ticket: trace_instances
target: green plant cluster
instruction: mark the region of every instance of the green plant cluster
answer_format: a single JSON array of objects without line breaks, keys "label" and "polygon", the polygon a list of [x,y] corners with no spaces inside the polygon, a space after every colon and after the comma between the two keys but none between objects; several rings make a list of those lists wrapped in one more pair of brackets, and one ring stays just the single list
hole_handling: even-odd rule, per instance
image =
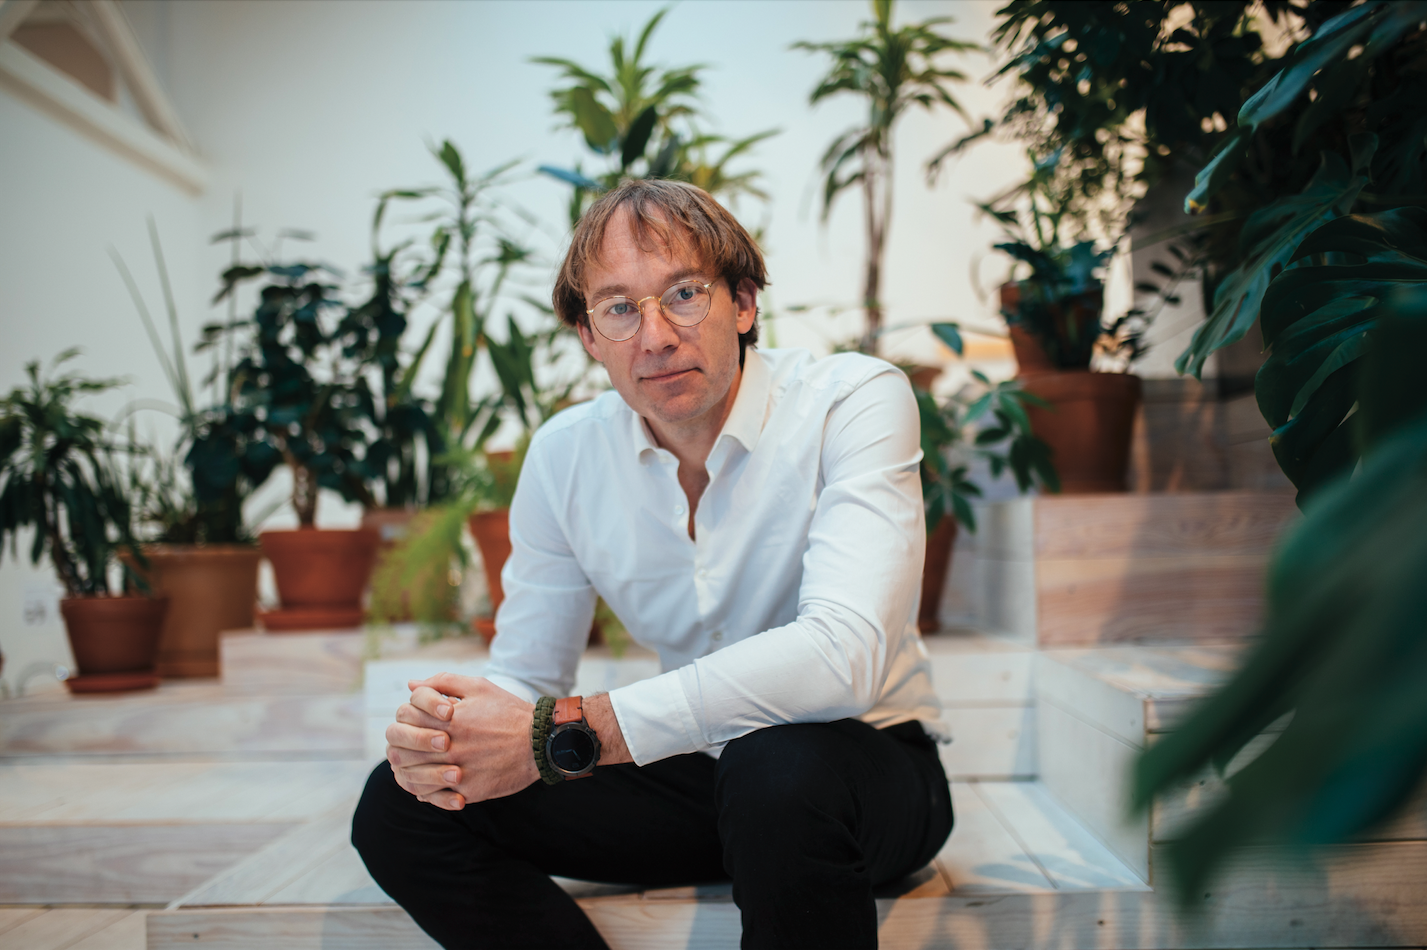
[{"label": "green plant cluster", "polygon": [[[1033,434],[1026,405],[1047,406],[1044,401],[1022,389],[1016,379],[993,383],[979,371],[971,372],[975,386],[967,387],[940,403],[926,390],[914,389],[919,411],[922,453],[922,483],[927,531],[932,532],[945,517],[952,516],[969,531],[976,532],[977,525],[971,501],[984,493],[970,477],[970,463],[978,459],[986,462],[994,479],[1010,470],[1023,494],[1038,484],[1050,492],[1058,492],[1061,486],[1047,445]],[[950,323],[932,324],[935,336],[960,355],[964,344],[957,325]]]},{"label": "green plant cluster", "polygon": [[696,101],[704,66],[699,64],[660,68],[645,62],[651,39],[669,8],[654,13],[630,47],[623,36],[614,36],[609,45],[609,73],[601,74],[563,57],[536,57],[533,62],[558,68],[565,84],[551,91],[555,114],[564,125],[579,132],[601,170],[541,165],[539,171],[572,186],[569,214],[572,227],[591,201],[629,176],[687,181],[726,201],[745,195],[768,201],[756,171],[735,172],[729,164],[778,131],[768,130],[735,140],[701,129]]},{"label": "green plant cluster", "polygon": [[[136,549],[132,528],[133,515],[115,455],[123,450],[109,438],[105,421],[75,409],[75,401],[86,395],[104,392],[122,384],[118,379],[98,380],[56,371],[79,354],[76,348],[61,353],[45,374],[36,361],[26,364],[29,386],[16,387],[0,401],[0,554],[8,541],[12,557],[18,557],[18,536],[27,529],[34,531],[29,554],[33,565],[48,557],[69,597],[111,594],[109,567],[119,552]],[[126,575],[142,588],[143,582],[125,566]]]},{"label": "green plant cluster", "polygon": [[1427,397],[1418,379],[1427,336],[1427,214],[1420,206],[1427,189],[1427,3],[1368,1],[1330,18],[1283,59],[1282,68],[1242,105],[1232,137],[1202,171],[1187,202],[1192,210],[1214,210],[1218,194],[1256,176],[1255,163],[1312,164],[1317,170],[1301,191],[1272,201],[1244,222],[1238,267],[1225,276],[1211,314],[1182,361],[1191,370],[1258,319],[1269,351],[1254,386],[1280,466],[1298,488],[1304,518],[1283,540],[1270,568],[1264,635],[1239,672],[1176,731],[1141,757],[1136,774],[1139,803],[1213,764],[1222,769],[1271,722],[1292,713],[1287,726],[1266,750],[1228,778],[1229,796],[1172,845],[1168,856],[1187,900],[1236,848],[1255,843],[1299,850],[1344,839],[1380,824],[1402,806],[1427,771],[1427,712],[1421,687],[1427,664],[1421,633],[1427,618],[1421,580],[1427,573]]}]

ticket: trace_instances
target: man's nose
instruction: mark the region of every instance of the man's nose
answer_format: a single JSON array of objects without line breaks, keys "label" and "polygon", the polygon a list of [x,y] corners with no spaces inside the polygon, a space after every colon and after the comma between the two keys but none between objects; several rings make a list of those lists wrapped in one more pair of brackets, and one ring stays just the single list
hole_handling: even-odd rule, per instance
[{"label": "man's nose", "polygon": [[641,315],[640,338],[642,347],[647,350],[654,351],[666,349],[677,345],[680,339],[676,328],[664,314],[658,298],[649,297],[637,302]]}]

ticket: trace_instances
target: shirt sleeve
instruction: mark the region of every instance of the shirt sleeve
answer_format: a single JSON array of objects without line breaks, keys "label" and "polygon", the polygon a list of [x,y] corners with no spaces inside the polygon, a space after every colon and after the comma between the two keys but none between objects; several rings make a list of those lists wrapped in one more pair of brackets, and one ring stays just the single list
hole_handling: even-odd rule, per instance
[{"label": "shirt sleeve", "polygon": [[[596,593],[584,571],[580,568],[556,519],[543,464],[543,443],[536,438],[524,464],[510,510],[510,536],[512,551],[500,575],[504,597],[495,617],[496,634],[484,676],[500,687],[533,703],[542,695],[564,696],[571,694],[594,614]],[[519,631],[520,636],[501,636],[503,631]]]},{"label": "shirt sleeve", "polygon": [[889,367],[837,401],[826,417],[821,455],[822,478],[805,551],[796,620],[726,647],[681,668],[610,692],[612,704],[635,762],[642,765],[676,754],[720,749],[725,743],[760,728],[786,723],[831,721],[861,715],[877,704],[886,682],[890,657],[895,657],[913,618],[924,558],[925,534],[920,475],[920,425],[915,399],[904,376]]}]

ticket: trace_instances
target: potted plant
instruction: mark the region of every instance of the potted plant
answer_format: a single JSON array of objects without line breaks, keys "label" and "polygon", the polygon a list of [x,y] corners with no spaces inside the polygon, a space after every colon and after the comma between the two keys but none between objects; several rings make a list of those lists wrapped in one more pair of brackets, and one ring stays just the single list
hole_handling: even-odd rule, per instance
[{"label": "potted plant", "polygon": [[[219,634],[224,631],[253,627],[260,551],[243,524],[242,504],[253,486],[266,478],[273,465],[263,466],[260,458],[247,458],[245,439],[221,438],[198,406],[188,369],[174,299],[155,222],[149,218],[149,233],[168,318],[170,340],[166,351],[158,329],[130,271],[118,252],[110,252],[131,296],[177,404],[169,409],[180,423],[176,451],[183,459],[160,452],[133,452],[129,496],[136,510],[136,524],[147,528],[142,565],[133,556],[127,561],[132,569],[141,570],[151,590],[168,596],[169,606],[160,637],[156,671],[163,677],[209,677],[219,675]],[[203,477],[212,468],[240,473],[209,491],[200,490],[213,480]],[[215,368],[211,382],[219,394],[227,389],[231,368],[221,364]]]},{"label": "potted plant", "polygon": [[1033,431],[1048,445],[1065,493],[1124,491],[1133,421],[1141,396],[1141,379],[1127,372],[1094,372],[1091,361],[1098,351],[1137,354],[1143,350],[1141,310],[1105,327],[1103,271],[1114,250],[1096,250],[1095,242],[1083,239],[1067,245],[1060,238],[1067,205],[1064,195],[1054,195],[1048,186],[1053,169],[1042,164],[1024,190],[1027,199],[1024,211],[983,203],[978,206],[1003,225],[1010,240],[994,246],[1030,272],[1025,278],[1005,282],[1000,289],[1001,313],[1007,323],[1024,390],[1039,399],[1027,409]]},{"label": "potted plant", "polygon": [[[335,272],[321,264],[236,264],[224,273],[218,301],[228,298],[246,281],[262,280],[253,318],[205,328],[205,345],[213,346],[226,339],[236,344],[238,355],[226,400],[208,413],[205,450],[240,435],[244,455],[286,465],[292,476],[291,504],[300,524],[296,530],[267,530],[258,537],[263,553],[271,563],[282,607],[259,615],[269,631],[326,629],[356,626],[362,621],[361,600],[381,538],[375,529],[317,529],[316,520],[319,490],[326,487],[369,507],[374,506],[365,454],[372,425],[373,403],[357,362],[343,353],[328,315],[343,309],[328,278]],[[219,237],[236,240],[247,235],[233,234]],[[238,477],[236,465],[225,474]],[[221,484],[223,473],[212,471]]]},{"label": "potted plant", "polygon": [[[79,397],[112,389],[120,381],[87,379],[75,373],[53,374],[79,351],[71,348],[54,359],[49,376],[42,375],[38,361],[27,363],[28,387],[17,387],[0,401],[0,550],[7,544],[14,555],[21,531],[34,530],[29,556],[34,565],[47,556],[66,592],[60,606],[79,674],[67,683],[76,692],[120,690],[153,687],[158,681],[154,666],[159,634],[168,605],[167,598],[140,593],[118,593],[110,586],[110,569],[121,551],[133,549],[131,509],[113,464],[115,448],[105,435],[106,423],[73,407]],[[143,579],[121,569],[134,585],[143,589]]]},{"label": "potted plant", "polygon": [[[922,482],[928,534],[918,624],[921,632],[934,632],[939,626],[938,610],[959,525],[974,533],[977,525],[970,499],[982,497],[983,491],[970,475],[972,463],[979,460],[986,465],[993,480],[1010,471],[1021,493],[1029,491],[1038,484],[1050,492],[1060,491],[1060,482],[1047,445],[1033,434],[1028,410],[1045,404],[1025,390],[1018,379],[992,383],[982,372],[972,370],[972,382],[940,402],[927,389],[913,384],[921,422]],[[959,356],[963,350],[962,338],[955,323],[937,323],[930,329]]]}]

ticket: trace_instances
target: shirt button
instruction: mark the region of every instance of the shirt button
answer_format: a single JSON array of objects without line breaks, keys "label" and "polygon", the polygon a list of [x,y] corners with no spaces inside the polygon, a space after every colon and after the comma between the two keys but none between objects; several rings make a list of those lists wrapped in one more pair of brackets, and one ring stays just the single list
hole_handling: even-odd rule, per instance
[{"label": "shirt button", "polygon": [[675,516],[682,516],[685,512],[685,508],[681,505],[675,507],[674,512]]},{"label": "shirt button", "polygon": [[711,636],[711,638],[714,642],[718,642],[722,640],[723,636],[722,631],[714,631]]},{"label": "shirt button", "polygon": [[706,578],[707,574],[707,569],[699,568],[696,575],[700,578]]}]

